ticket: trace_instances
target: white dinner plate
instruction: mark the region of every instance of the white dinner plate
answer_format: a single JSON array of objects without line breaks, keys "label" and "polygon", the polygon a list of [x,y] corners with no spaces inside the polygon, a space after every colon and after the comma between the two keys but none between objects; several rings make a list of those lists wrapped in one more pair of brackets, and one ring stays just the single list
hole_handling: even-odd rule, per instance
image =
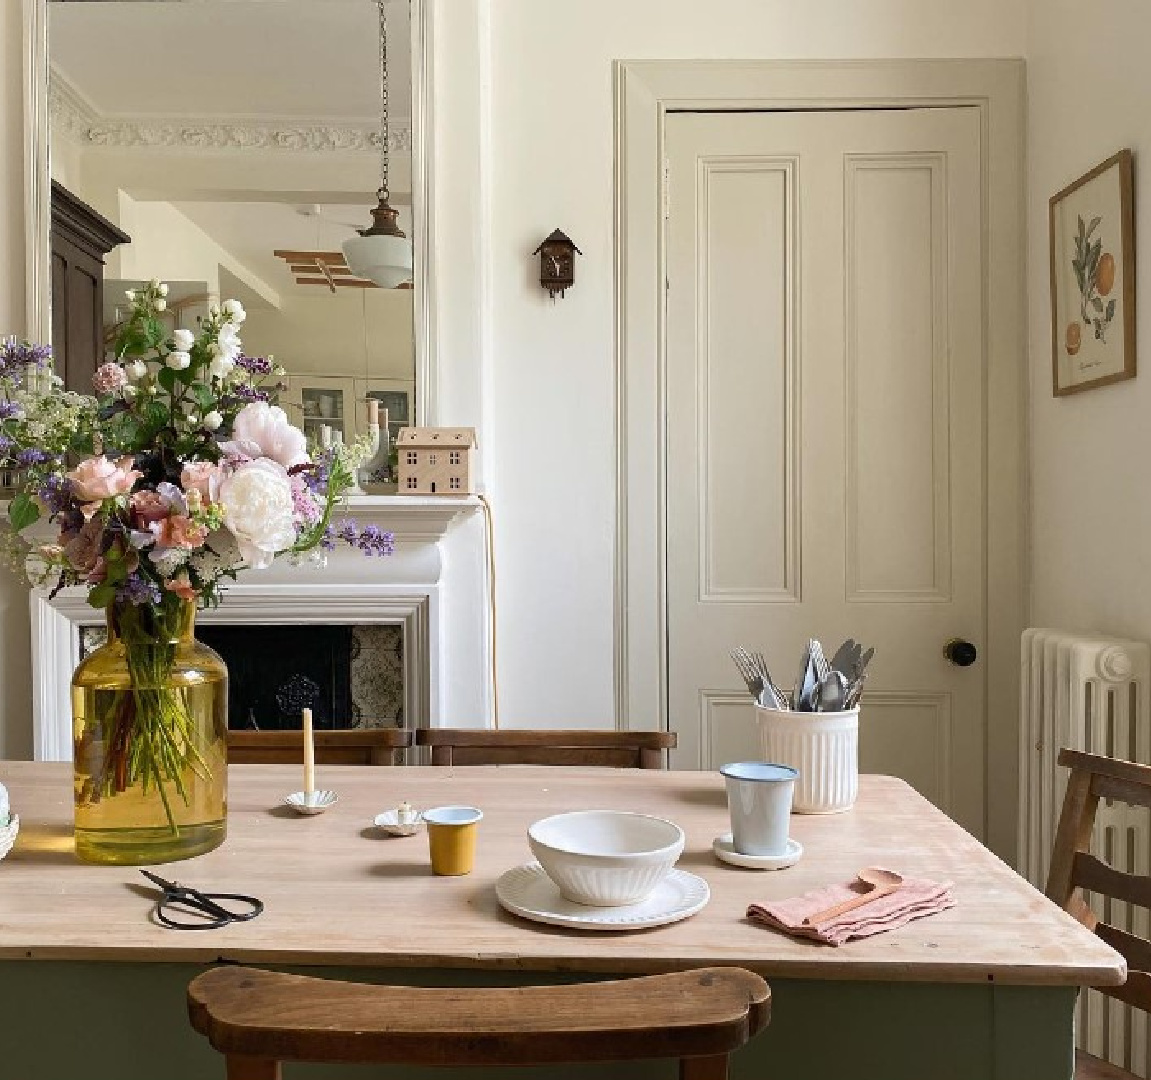
[{"label": "white dinner plate", "polygon": [[538,863],[530,863],[511,869],[501,876],[495,887],[500,905],[512,913],[537,922],[578,929],[622,931],[661,926],[679,921],[697,913],[708,903],[710,892],[707,883],[697,875],[673,868],[649,897],[640,903],[615,907],[597,907],[579,904],[564,898],[557,887]]}]

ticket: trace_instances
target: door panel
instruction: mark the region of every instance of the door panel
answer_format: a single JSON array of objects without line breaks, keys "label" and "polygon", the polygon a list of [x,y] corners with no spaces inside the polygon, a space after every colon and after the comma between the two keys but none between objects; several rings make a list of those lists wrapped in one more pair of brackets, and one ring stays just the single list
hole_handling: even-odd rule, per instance
[{"label": "door panel", "polygon": [[764,649],[778,681],[789,686],[808,635],[833,648],[848,635],[878,648],[861,719],[862,767],[903,776],[980,836],[983,830],[984,727],[982,666],[956,670],[942,656],[943,643],[958,635],[979,642],[984,625],[982,200],[978,111],[954,109],[849,112],[672,114],[667,121],[670,211],[667,225],[668,653],[670,725],[680,737],[677,766],[712,768],[734,756],[758,755],[753,716],[728,653],[737,643]]}]

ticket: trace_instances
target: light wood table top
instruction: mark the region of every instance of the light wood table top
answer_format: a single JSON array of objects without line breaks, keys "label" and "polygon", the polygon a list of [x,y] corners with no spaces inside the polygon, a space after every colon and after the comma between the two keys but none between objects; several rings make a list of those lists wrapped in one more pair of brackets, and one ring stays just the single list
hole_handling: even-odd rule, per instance
[{"label": "light wood table top", "polygon": [[[266,912],[254,921],[204,933],[165,930],[148,921],[152,892],[134,868],[84,866],[71,853],[72,794],[70,765],[0,761],[0,773],[22,822],[18,845],[0,865],[0,958],[205,963],[223,959],[246,963],[468,968],[633,973],[732,963],[771,975],[818,979],[1072,985],[1114,985],[1126,978],[1123,959],[1055,906],[901,780],[864,776],[855,810],[839,816],[793,816],[791,833],[806,849],[800,863],[783,872],[756,872],[720,864],[710,850],[714,836],[729,829],[722,779],[715,773],[522,767],[418,768],[320,767],[316,783],[338,791],[340,803],[321,817],[300,818],[278,805],[284,794],[301,786],[295,766],[231,766],[229,838],[221,848],[200,858],[160,868],[160,873],[206,891],[252,893],[266,901]],[[668,817],[682,826],[688,839],[679,866],[707,879],[713,894],[702,913],[675,925],[639,932],[572,931],[527,922],[502,911],[493,885],[505,870],[531,860],[524,832],[532,821],[552,813],[589,807],[634,810]],[[836,948],[790,939],[744,919],[749,902],[792,896],[829,883],[849,880],[865,865],[884,865],[907,875],[954,882],[957,907],[899,930]],[[483,809],[476,870],[463,878],[436,878],[430,872],[426,836],[387,838],[371,826],[374,815],[406,798],[418,808],[459,802]]]}]

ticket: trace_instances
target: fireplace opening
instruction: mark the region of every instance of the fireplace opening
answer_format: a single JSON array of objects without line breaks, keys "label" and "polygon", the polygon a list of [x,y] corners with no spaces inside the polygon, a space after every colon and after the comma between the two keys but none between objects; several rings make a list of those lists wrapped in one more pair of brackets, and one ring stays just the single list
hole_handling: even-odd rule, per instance
[{"label": "fireplace opening", "polygon": [[[301,728],[301,709],[311,708],[317,729],[404,727],[403,638],[402,626],[381,624],[345,625],[248,625],[212,624],[201,621],[196,625],[196,638],[221,654],[229,670],[229,727],[235,730],[280,730]],[[81,658],[106,639],[103,627],[84,627],[81,634]]]}]

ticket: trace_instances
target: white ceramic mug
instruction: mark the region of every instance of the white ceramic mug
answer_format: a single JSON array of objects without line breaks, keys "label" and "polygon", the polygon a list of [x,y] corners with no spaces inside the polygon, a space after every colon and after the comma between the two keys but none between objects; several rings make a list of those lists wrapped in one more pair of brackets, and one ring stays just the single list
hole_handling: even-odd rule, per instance
[{"label": "white ceramic mug", "polygon": [[789,822],[795,784],[800,773],[791,766],[761,762],[742,762],[723,765],[719,771],[725,777],[734,848],[739,853],[755,856],[781,856],[786,850],[789,835]]}]

